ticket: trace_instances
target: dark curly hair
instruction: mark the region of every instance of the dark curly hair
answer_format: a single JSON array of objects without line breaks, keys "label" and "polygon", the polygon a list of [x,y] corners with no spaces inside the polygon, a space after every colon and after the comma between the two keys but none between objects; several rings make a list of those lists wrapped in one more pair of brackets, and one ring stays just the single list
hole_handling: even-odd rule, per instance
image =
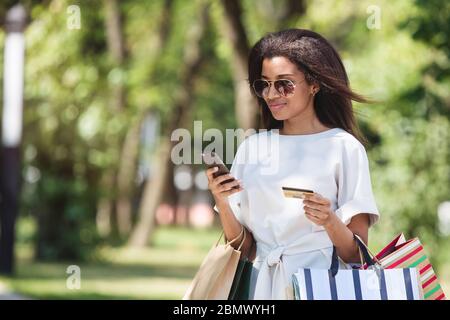
[{"label": "dark curly hair", "polygon": [[248,62],[248,78],[250,89],[261,107],[262,124],[267,130],[283,128],[283,121],[277,120],[273,117],[264,99],[256,96],[252,88],[253,81],[261,78],[263,59],[281,56],[287,58],[303,73],[308,84],[318,84],[320,89],[315,96],[314,103],[314,108],[320,122],[329,127],[336,127],[341,128],[353,135],[363,144],[367,143],[356,122],[352,105],[352,100],[360,102],[370,102],[368,99],[356,93],[350,89],[348,77],[341,59],[338,53],[326,39],[317,33],[309,30],[301,29],[290,29],[267,34],[254,45],[250,52]]}]

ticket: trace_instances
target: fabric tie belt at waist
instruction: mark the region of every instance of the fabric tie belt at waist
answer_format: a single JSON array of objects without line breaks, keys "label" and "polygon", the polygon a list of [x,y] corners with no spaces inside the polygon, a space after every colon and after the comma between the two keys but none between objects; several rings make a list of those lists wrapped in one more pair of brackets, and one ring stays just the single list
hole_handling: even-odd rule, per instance
[{"label": "fabric tie belt at waist", "polygon": [[262,261],[256,282],[254,300],[292,300],[293,296],[292,281],[287,276],[283,261],[283,256],[289,256],[332,247],[332,243],[325,231],[321,232],[316,232],[306,235],[287,245],[270,246],[266,243],[259,241],[257,244],[257,255],[255,261]]}]

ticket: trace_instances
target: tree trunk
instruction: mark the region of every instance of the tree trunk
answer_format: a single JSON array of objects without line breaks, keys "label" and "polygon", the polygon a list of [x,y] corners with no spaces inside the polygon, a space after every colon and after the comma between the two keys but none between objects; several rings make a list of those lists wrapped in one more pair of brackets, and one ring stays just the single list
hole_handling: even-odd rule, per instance
[{"label": "tree trunk", "polygon": [[[125,57],[126,56],[123,32],[122,16],[118,4],[118,0],[104,0],[105,12],[105,20],[107,35],[107,41],[109,53],[113,62],[114,67],[118,68],[122,68]],[[111,104],[115,110],[122,111],[125,107],[125,89],[121,80],[117,83],[112,84]]]},{"label": "tree trunk", "polygon": [[[161,16],[161,21],[159,27],[159,31],[156,40],[152,42],[154,43],[153,58],[156,62],[159,59],[164,49],[169,37],[170,32],[170,28],[173,22],[172,17],[171,11],[173,4],[173,0],[165,0]],[[166,172],[165,177],[166,181],[163,183],[164,187],[163,194],[161,201],[175,207],[178,201],[178,192],[174,184],[174,169],[172,161],[168,161],[166,165],[168,172]]]},{"label": "tree trunk", "polygon": [[124,141],[120,159],[119,168],[117,175],[117,187],[118,191],[116,208],[117,212],[117,222],[119,234],[123,237],[127,236],[130,232],[132,227],[132,205],[131,201],[134,189],[133,187],[136,175],[137,160],[139,148],[140,127],[141,123],[137,120],[128,131]]},{"label": "tree trunk", "polygon": [[239,0],[222,0],[221,2],[224,9],[224,20],[223,18],[224,27],[222,28],[224,35],[232,45],[233,49],[231,65],[235,91],[235,113],[239,127],[245,130],[258,127],[259,115],[259,109],[256,100],[252,96],[249,87],[247,69],[248,57],[250,49],[246,32],[242,20],[242,9]]},{"label": "tree trunk", "polygon": [[[133,153],[137,153],[137,147],[132,139],[135,132],[138,128],[132,127],[123,140],[119,139],[121,154],[119,161],[116,175],[111,172],[107,175],[115,175],[110,190],[116,190],[117,196],[115,206],[107,201],[115,201],[112,199],[100,199],[101,210],[97,213],[102,216],[97,218],[98,221],[103,221],[105,225],[109,222],[110,227],[103,227],[102,232],[108,234],[111,232],[111,225],[114,209],[115,207],[117,230],[121,237],[127,236],[131,228],[131,202],[132,184],[135,171],[135,158],[133,158]],[[126,54],[123,32],[123,18],[120,9],[119,4],[117,0],[104,0],[105,17],[105,21],[108,49],[110,57],[112,61],[112,67],[121,70],[124,68],[124,62]],[[122,77],[119,77],[118,81],[110,84],[111,88],[110,105],[115,113],[126,111],[126,92]]]},{"label": "tree trunk", "polygon": [[113,190],[114,182],[114,176],[111,170],[107,170],[103,175],[101,179],[100,187],[103,194],[98,201],[97,205],[96,224],[98,233],[102,237],[108,237],[111,233],[113,228],[112,226],[113,222],[112,220],[113,204],[112,197],[104,194],[107,190]]},{"label": "tree trunk", "polygon": [[196,21],[187,36],[181,74],[180,87],[177,92],[174,109],[163,136],[158,157],[159,160],[155,178],[146,182],[139,211],[138,223],[133,231],[128,243],[131,246],[142,247],[151,242],[151,238],[155,225],[155,215],[157,207],[160,203],[170,177],[170,171],[167,166],[173,166],[170,156],[172,148],[177,142],[172,142],[170,138],[173,131],[182,126],[183,122],[188,118],[191,111],[195,79],[198,73],[202,60],[200,42],[203,36],[208,20],[208,12],[209,6],[205,3],[202,7],[201,14],[201,18]]},{"label": "tree trunk", "polygon": [[[116,210],[118,230],[121,237],[129,236],[132,228],[132,197],[134,192],[133,183],[135,178],[137,159],[139,152],[139,142],[140,126],[144,113],[142,114],[134,125],[129,128],[122,145],[117,177],[117,195]],[[113,60],[119,68],[123,66],[123,61],[126,55],[120,11],[116,0],[105,0],[105,8],[107,12],[107,24],[109,49]],[[173,0],[165,0],[161,16],[161,20],[156,38],[150,42],[154,45],[149,59],[156,61],[160,56],[167,42],[170,33],[171,13]],[[116,110],[123,110],[125,107],[125,92],[123,83],[114,86],[113,104]]]},{"label": "tree trunk", "polygon": [[[256,100],[251,94],[248,81],[248,75],[247,71],[248,67],[248,57],[250,50],[248,39],[245,28],[242,21],[242,16],[243,12],[239,0],[221,0],[224,11],[223,28],[221,28],[224,35],[232,45],[233,51],[231,65],[235,91],[235,112],[237,120],[239,126],[245,130],[252,128],[258,129],[260,126],[260,111]],[[286,5],[281,16],[277,18],[276,24],[279,29],[283,29],[292,25],[299,16],[305,14],[306,10],[306,6],[304,0],[287,0]]]},{"label": "tree trunk", "polygon": [[297,19],[302,16],[306,13],[306,5],[305,0],[287,0],[286,5],[282,14],[277,20],[277,30],[281,30],[289,28],[294,27]]},{"label": "tree trunk", "polygon": [[167,166],[165,165],[170,159],[170,144],[166,141],[162,141],[159,146],[157,154],[158,161],[156,162],[157,169],[153,178],[145,182],[144,188],[138,214],[138,220],[133,230],[129,239],[128,244],[130,246],[142,247],[146,245],[150,234],[152,233],[154,226],[155,213],[162,196],[162,192],[159,191],[164,189],[165,176],[167,175]]}]

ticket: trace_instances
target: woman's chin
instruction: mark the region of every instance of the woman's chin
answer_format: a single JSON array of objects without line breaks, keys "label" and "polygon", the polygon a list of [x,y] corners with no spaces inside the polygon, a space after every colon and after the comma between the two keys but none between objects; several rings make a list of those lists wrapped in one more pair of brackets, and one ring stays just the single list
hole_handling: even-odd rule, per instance
[{"label": "woman's chin", "polygon": [[281,114],[272,113],[272,115],[275,120],[282,121],[287,119],[287,117],[285,116],[279,115]]}]

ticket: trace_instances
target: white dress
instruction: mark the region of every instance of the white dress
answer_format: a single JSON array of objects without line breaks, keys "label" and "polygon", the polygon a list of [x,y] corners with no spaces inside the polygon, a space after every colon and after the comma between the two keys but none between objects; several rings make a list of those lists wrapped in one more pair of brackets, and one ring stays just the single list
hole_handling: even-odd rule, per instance
[{"label": "white dress", "polygon": [[303,200],[283,197],[282,186],[313,190],[331,201],[332,209],[345,224],[349,224],[352,217],[360,213],[369,213],[371,226],[378,220],[379,215],[372,191],[368,160],[364,147],[354,136],[339,128],[334,128],[320,133],[304,135],[281,135],[277,132],[267,131],[248,136],[239,146],[231,168],[231,174],[236,178],[243,181],[244,190],[228,197],[231,209],[238,220],[252,232],[257,244],[257,251],[252,274],[250,293],[252,299],[293,299],[292,276],[299,268],[315,268],[328,269],[331,263],[332,243],[323,227],[317,226],[305,217],[303,207]]}]

